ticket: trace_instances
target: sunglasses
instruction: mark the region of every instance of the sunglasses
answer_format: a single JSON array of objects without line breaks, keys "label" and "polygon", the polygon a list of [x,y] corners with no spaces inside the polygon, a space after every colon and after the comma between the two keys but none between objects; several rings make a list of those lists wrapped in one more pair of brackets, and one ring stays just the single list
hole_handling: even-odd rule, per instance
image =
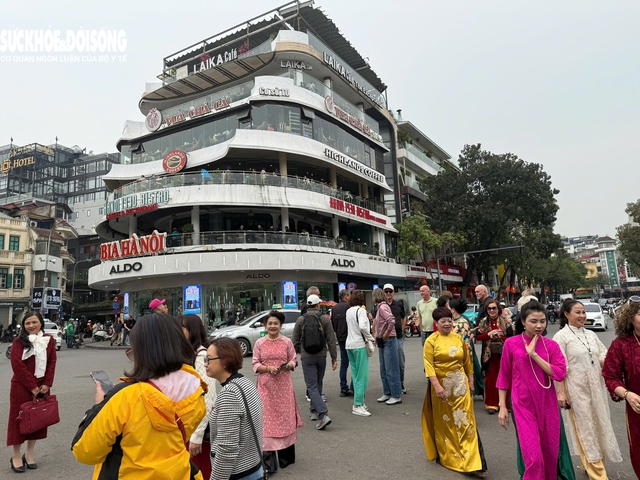
[{"label": "sunglasses", "polygon": [[496,310],[499,308],[495,307],[487,307],[486,310],[488,311],[492,310]]},{"label": "sunglasses", "polygon": [[387,289],[388,290],[384,290],[384,293],[392,293],[395,291],[391,290]]},{"label": "sunglasses", "polygon": [[219,357],[211,357],[205,356],[204,361],[205,364],[207,364],[211,361],[216,360],[221,358]]}]

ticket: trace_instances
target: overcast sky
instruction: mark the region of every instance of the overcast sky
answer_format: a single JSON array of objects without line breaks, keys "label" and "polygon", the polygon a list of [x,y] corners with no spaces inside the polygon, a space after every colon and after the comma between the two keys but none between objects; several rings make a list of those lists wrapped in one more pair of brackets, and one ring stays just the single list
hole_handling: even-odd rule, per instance
[{"label": "overcast sky", "polygon": [[[403,114],[455,159],[465,143],[479,143],[495,153],[512,152],[527,161],[541,163],[560,192],[556,232],[568,236],[594,234],[615,236],[617,226],[626,222],[625,205],[639,199],[637,138],[640,130],[640,1],[568,0],[506,1],[472,0],[366,1],[322,0],[317,2],[388,86],[389,108],[403,110]],[[81,61],[76,63],[18,62],[0,51],[0,145],[7,144],[12,136],[16,144],[59,142],[67,146],[79,145],[95,152],[114,151],[125,119],[143,120],[137,106],[146,82],[153,82],[161,70],[163,57],[285,3],[280,1],[128,1],[89,2],[1,1],[0,6],[0,30],[19,29],[88,30],[103,28],[127,32],[126,59],[105,62]]]}]

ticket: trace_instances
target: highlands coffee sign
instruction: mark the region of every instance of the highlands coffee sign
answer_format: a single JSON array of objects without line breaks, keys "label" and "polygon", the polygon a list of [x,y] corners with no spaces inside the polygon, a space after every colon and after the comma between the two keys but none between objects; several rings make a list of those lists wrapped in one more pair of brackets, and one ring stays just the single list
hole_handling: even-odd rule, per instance
[{"label": "highlands coffee sign", "polygon": [[355,160],[329,148],[325,148],[324,152],[325,156],[340,163],[345,166],[370,178],[380,183],[385,183],[385,179],[384,175],[374,170]]},{"label": "highlands coffee sign", "polygon": [[[154,255],[166,251],[166,233],[160,233],[155,231],[150,235],[139,237],[134,233],[131,238],[107,243],[101,244],[100,249],[100,261],[111,260],[116,260],[124,258],[148,255]],[[123,272],[110,272],[113,273],[125,273]]]}]

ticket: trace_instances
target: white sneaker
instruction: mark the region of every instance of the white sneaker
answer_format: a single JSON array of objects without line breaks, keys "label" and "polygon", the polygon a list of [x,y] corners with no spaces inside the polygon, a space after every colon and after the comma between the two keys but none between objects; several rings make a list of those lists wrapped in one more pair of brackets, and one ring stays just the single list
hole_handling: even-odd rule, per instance
[{"label": "white sneaker", "polygon": [[365,404],[363,404],[362,407],[363,408],[367,411],[369,411],[369,409],[367,405]]},{"label": "white sneaker", "polygon": [[392,397],[385,402],[388,405],[392,405],[402,403],[402,399],[398,397]]},{"label": "white sneaker", "polygon": [[353,406],[352,409],[352,414],[360,416],[371,416],[371,413],[366,410],[363,406]]},{"label": "white sneaker", "polygon": [[385,402],[391,398],[391,396],[385,394],[376,400],[380,403]]}]

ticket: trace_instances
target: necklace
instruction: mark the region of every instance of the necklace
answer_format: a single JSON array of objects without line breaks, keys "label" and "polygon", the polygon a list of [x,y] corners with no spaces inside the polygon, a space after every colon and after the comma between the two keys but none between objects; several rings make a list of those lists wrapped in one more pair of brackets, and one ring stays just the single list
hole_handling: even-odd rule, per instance
[{"label": "necklace", "polygon": [[594,360],[593,360],[591,348],[589,344],[589,341],[586,335],[586,333],[583,328],[583,334],[585,338],[586,344],[582,340],[572,328],[571,326],[567,324],[567,326],[569,329],[585,348],[587,349],[591,363],[593,366],[595,364]]},{"label": "necklace", "polygon": [[[552,380],[550,376],[549,378],[549,385],[547,386],[543,385],[538,378],[532,363],[531,356],[528,355],[532,371],[536,380],[541,387],[545,389],[549,389],[552,385]],[[548,357],[547,363],[548,362],[550,361],[550,356],[545,343],[544,342],[544,341],[541,336],[540,339],[542,342]],[[525,346],[525,352],[527,344],[523,332],[522,336],[523,342]]]}]

